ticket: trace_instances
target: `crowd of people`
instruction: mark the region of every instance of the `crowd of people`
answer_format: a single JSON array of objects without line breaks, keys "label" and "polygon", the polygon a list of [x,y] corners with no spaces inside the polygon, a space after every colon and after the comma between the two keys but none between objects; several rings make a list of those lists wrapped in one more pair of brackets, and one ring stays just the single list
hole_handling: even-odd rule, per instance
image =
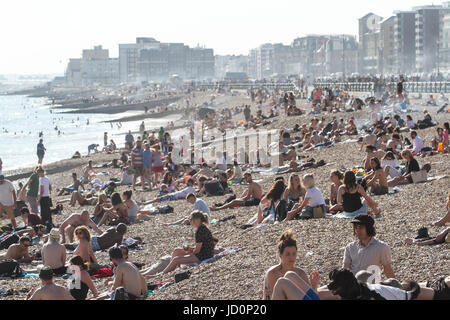
[{"label": "crowd of people", "polygon": [[[382,213],[375,197],[389,193],[390,188],[424,181],[431,167],[429,163],[419,164],[419,158],[449,151],[448,123],[436,129],[436,137],[426,146],[411,118],[405,120],[399,115],[378,118],[376,102],[370,100],[367,108],[371,114],[371,123],[361,130],[357,128],[355,119],[313,117],[309,123],[280,130],[278,150],[257,146],[254,155],[242,149],[232,155],[218,150],[212,159],[197,159],[198,164],[179,164],[173,160],[174,152],[180,152],[170,134],[161,127],[159,131],[145,132],[135,138],[130,130],[125,137],[125,148],[120,151],[121,156],[105,166],[123,169],[120,181],[104,181],[98,176],[92,160],[84,167],[80,176],[74,171],[71,185],[55,191],[43,167],[39,164],[22,188],[16,191],[12,183],[0,174],[0,213],[4,211],[11,221],[11,228],[0,236],[0,248],[8,250],[0,256],[0,262],[13,261],[24,263],[41,260],[44,267],[37,270],[42,286],[29,292],[28,298],[34,300],[85,300],[90,291],[94,297],[102,296],[90,277],[100,270],[109,269],[113,278],[109,279],[107,296],[114,300],[134,300],[147,298],[147,281],[178,269],[182,265],[197,264],[212,258],[221,250],[209,224],[213,212],[244,207],[253,208],[254,214],[242,229],[257,228],[290,221],[323,218],[349,218],[356,240],[345,247],[342,268],[330,272],[330,285],[319,288],[320,277],[317,271],[309,273],[296,266],[297,244],[292,230],[284,232],[278,242],[279,264],[270,268],[265,275],[263,295],[265,299],[312,300],[373,298],[378,299],[450,299],[450,277],[444,278],[427,284],[401,283],[396,279],[389,245],[376,238],[375,221]],[[128,248],[122,244],[127,231],[147,210],[166,210],[173,201],[186,201],[192,208],[191,213],[168,225],[190,225],[195,231],[195,243],[174,249],[163,268],[156,274],[151,269],[139,269],[137,264],[129,261]],[[360,148],[365,154],[355,168],[330,169],[330,192],[317,188],[313,170],[302,176],[301,171],[325,165],[323,161],[303,160],[302,155],[314,148],[333,145],[354,137],[359,138]],[[294,93],[258,91],[248,93],[256,104],[256,117],[265,117],[263,112],[268,110],[276,117],[283,108],[287,116],[302,114]],[[346,92],[316,90],[310,94],[313,111],[319,104],[319,111],[340,112],[350,98]],[[254,172],[262,172],[275,157],[279,167],[287,167],[290,175],[287,182],[283,176],[278,176],[267,191],[254,177]],[[449,227],[435,237],[407,238],[404,242],[409,245],[439,244],[449,240]],[[77,269],[81,285],[68,288],[55,284],[54,277],[73,272]],[[249,105],[231,112],[221,112],[219,119],[227,121],[243,111],[246,125],[255,126]],[[52,215],[62,211],[62,205],[67,203],[70,207],[81,208],[58,225],[54,224]],[[379,284],[369,283],[367,274],[375,265],[390,280]],[[134,193],[156,189],[156,197],[140,202],[132,198]],[[207,206],[203,196],[227,196],[225,202]],[[111,264],[97,261],[96,251],[108,250]],[[450,209],[447,203],[447,214],[432,226],[445,226],[450,220]],[[23,202],[20,213],[23,224],[19,227],[14,212],[19,201]],[[114,142],[109,146],[106,132],[104,152],[119,152]],[[51,194],[69,197],[58,201],[54,208]],[[29,246],[43,244],[37,252],[29,254]],[[245,191],[237,195],[235,185],[245,186]],[[354,294],[353,290],[361,290],[361,295]],[[424,118],[432,120],[427,112]]]}]

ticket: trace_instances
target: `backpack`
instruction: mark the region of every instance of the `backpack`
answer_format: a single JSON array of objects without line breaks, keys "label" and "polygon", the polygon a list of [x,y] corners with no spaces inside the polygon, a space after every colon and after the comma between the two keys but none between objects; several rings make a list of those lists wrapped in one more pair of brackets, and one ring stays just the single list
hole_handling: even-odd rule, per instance
[{"label": "backpack", "polygon": [[15,278],[22,277],[23,271],[20,267],[19,263],[16,261],[11,259],[7,259],[5,260],[0,262],[0,275],[3,277],[13,277]]},{"label": "backpack", "polygon": [[168,205],[164,205],[166,206],[158,206],[159,213],[161,214],[165,214],[172,213],[174,212],[174,208]]},{"label": "backpack", "polygon": [[286,219],[288,210],[287,209],[287,204],[286,200],[282,199],[283,200],[280,200],[275,209],[275,221],[277,221],[281,222]]},{"label": "backpack", "polygon": [[19,236],[17,235],[18,234],[12,233],[3,238],[2,241],[0,243],[0,250],[8,249],[11,245],[19,242]]},{"label": "backpack", "polygon": [[215,182],[213,183],[208,183],[204,185],[207,196],[220,196],[224,195],[224,191],[222,187],[219,182]]},{"label": "backpack", "polygon": [[191,272],[189,271],[184,271],[186,272],[182,272],[176,273],[174,277],[175,283],[177,283],[184,280],[189,279],[189,278],[191,274]]}]

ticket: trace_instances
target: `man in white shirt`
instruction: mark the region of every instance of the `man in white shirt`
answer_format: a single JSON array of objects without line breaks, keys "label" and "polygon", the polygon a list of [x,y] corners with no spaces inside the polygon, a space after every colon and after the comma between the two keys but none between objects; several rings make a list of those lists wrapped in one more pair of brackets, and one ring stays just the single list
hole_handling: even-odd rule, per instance
[{"label": "man in white shirt", "polygon": [[14,210],[16,207],[16,194],[15,189],[13,185],[9,180],[5,180],[4,176],[0,174],[0,217],[5,211],[11,221],[12,227],[15,229],[17,226],[14,214]]},{"label": "man in white shirt", "polygon": [[410,135],[413,140],[413,147],[412,151],[413,155],[417,155],[421,153],[421,151],[424,147],[424,143],[422,139],[418,136],[416,131],[412,131]]},{"label": "man in white shirt", "polygon": [[50,231],[53,226],[51,214],[51,202],[50,195],[52,188],[50,181],[45,175],[45,170],[41,166],[37,171],[39,178],[39,191],[38,202],[41,208],[41,215],[42,223],[47,226],[47,230]]}]

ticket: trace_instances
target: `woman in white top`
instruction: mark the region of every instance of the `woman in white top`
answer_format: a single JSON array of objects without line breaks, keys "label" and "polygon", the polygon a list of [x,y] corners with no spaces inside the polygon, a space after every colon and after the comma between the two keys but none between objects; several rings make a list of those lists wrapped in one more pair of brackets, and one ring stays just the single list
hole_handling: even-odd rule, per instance
[{"label": "woman in white top", "polygon": [[407,115],[406,120],[407,118],[406,125],[409,128],[415,128],[416,126],[416,125],[413,120],[411,116],[409,115]]},{"label": "woman in white top", "polygon": [[299,218],[304,219],[308,219],[313,217],[313,210],[316,208],[320,208],[324,214],[326,212],[325,201],[322,193],[315,185],[314,178],[312,174],[308,174],[303,177],[302,182],[307,191],[306,192],[304,199],[301,203],[295,205],[291,211],[287,215],[286,221],[292,220],[299,214]]},{"label": "woman in white top", "polygon": [[128,191],[123,192],[122,197],[124,203],[127,208],[128,215],[128,219],[130,223],[134,223],[136,220],[139,209],[138,205],[137,205],[136,201],[131,199],[132,195],[132,191],[128,189]]},{"label": "woman in white top", "polygon": [[390,176],[393,178],[397,177],[401,175],[401,172],[396,168],[398,167],[398,163],[393,152],[389,151],[388,151],[382,159],[381,166],[383,169],[385,173],[386,177]]}]

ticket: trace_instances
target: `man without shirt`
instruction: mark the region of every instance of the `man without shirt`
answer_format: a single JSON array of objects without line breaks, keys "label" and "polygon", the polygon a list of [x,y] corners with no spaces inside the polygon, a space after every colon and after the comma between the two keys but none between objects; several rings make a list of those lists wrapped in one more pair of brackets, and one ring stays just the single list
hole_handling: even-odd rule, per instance
[{"label": "man without shirt", "polygon": [[116,267],[114,273],[113,284],[112,289],[114,292],[110,300],[116,300],[119,294],[124,296],[123,300],[140,300],[145,299],[147,292],[147,285],[145,279],[138,270],[135,265],[125,260],[122,253],[121,249],[117,247],[114,247],[109,250],[109,255],[111,260]]},{"label": "man without shirt", "polygon": [[53,273],[57,275],[61,275],[65,274],[67,269],[65,265],[66,259],[66,250],[65,246],[59,243],[60,238],[60,234],[58,229],[53,228],[50,232],[48,241],[43,247],[41,252],[42,258],[42,263],[46,266],[52,268]]},{"label": "man without shirt", "polygon": [[10,259],[15,260],[20,263],[29,263],[33,261],[34,257],[29,256],[28,247],[31,246],[31,240],[28,236],[24,236],[19,239],[19,243],[18,244],[14,244],[9,247],[6,253],[7,254],[0,255],[0,261],[3,260]]},{"label": "man without shirt", "polygon": [[73,242],[73,233],[76,227],[83,225],[92,228],[97,234],[101,235],[102,232],[97,226],[89,217],[89,212],[85,210],[81,213],[75,213],[71,215],[61,224],[59,228],[62,238],[62,243],[66,243],[66,233],[69,239],[69,242]]},{"label": "man without shirt", "polygon": [[53,271],[50,267],[46,266],[41,269],[39,276],[42,284],[40,288],[36,288],[30,291],[27,297],[27,300],[74,300],[74,299],[67,288],[58,285],[53,282],[54,275]]},{"label": "man without shirt", "polygon": [[252,180],[251,173],[248,172],[244,174],[244,178],[245,182],[249,184],[248,189],[242,194],[241,198],[236,199],[220,207],[210,207],[210,211],[217,211],[235,207],[236,206],[242,206],[246,207],[255,206],[259,205],[259,203],[262,197],[262,189],[260,185]]}]

